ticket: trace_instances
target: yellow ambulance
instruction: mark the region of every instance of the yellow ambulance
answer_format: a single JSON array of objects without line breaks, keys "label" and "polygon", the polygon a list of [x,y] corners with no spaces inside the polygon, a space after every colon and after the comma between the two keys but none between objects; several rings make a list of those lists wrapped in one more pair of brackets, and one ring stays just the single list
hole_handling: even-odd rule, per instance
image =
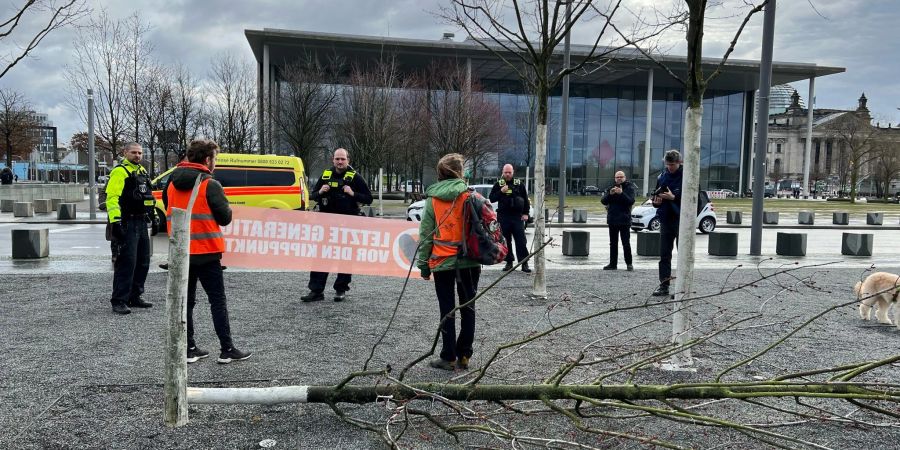
[{"label": "yellow ambulance", "polygon": [[[224,192],[231,205],[236,205],[280,209],[305,210],[309,202],[303,161],[299,157],[270,155],[221,153],[217,157],[213,177],[223,186]],[[166,186],[173,167],[156,178],[152,182],[156,204],[157,214],[162,218],[161,223],[165,224],[165,209],[162,199],[162,189]]]}]

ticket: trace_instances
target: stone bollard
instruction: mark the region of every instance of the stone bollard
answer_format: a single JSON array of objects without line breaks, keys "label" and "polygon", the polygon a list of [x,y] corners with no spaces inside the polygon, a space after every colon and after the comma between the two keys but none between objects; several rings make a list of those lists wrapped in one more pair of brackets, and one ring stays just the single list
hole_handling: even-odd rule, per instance
[{"label": "stone bollard", "polygon": [[563,246],[562,253],[566,256],[589,256],[590,238],[590,232],[585,230],[563,230],[562,248]]},{"label": "stone bollard", "polygon": [[637,239],[637,254],[640,256],[660,256],[660,242],[661,240],[659,232],[651,232],[644,231],[636,233]]},{"label": "stone bollard", "polygon": [[24,259],[45,258],[49,256],[49,229],[13,229],[11,234],[12,236],[12,259]]},{"label": "stone bollard", "polygon": [[36,199],[33,201],[34,209],[34,213],[49,213],[52,211],[51,207],[51,203],[50,199]]},{"label": "stone bollard", "polygon": [[708,255],[719,256],[737,256],[738,242],[738,234],[729,232],[714,232],[709,233],[708,250]]},{"label": "stone bollard", "polygon": [[883,224],[883,213],[880,212],[874,213],[869,212],[866,216],[866,221],[867,225],[879,225],[879,226]]},{"label": "stone bollard", "polygon": [[572,223],[587,223],[587,209],[572,209]]},{"label": "stone bollard", "polygon": [[858,256],[872,256],[874,235],[873,234],[857,233],[842,233],[841,255]]},{"label": "stone bollard", "polygon": [[4,199],[0,200],[0,212],[13,212],[16,201],[13,199]]},{"label": "stone bollard", "polygon": [[777,232],[776,250],[776,254],[783,256],[805,256],[806,252],[807,237],[807,233],[793,233]]},{"label": "stone bollard", "polygon": [[33,206],[31,202],[16,202],[14,205],[14,217],[34,217],[34,210]]},{"label": "stone bollard", "polygon": [[741,211],[726,211],[726,223],[731,224],[742,224],[742,215]]},{"label": "stone bollard", "polygon": [[775,211],[764,211],[763,216],[763,224],[778,224],[779,220],[779,212]]},{"label": "stone bollard", "polygon": [[555,210],[551,214],[551,210],[547,208],[545,208],[545,223],[555,222],[556,215]]},{"label": "stone bollard", "polygon": [[64,199],[60,198],[52,198],[50,199],[51,203],[51,207],[52,211],[58,211],[59,205],[64,202]]},{"label": "stone bollard", "polygon": [[815,216],[815,212],[807,211],[801,211],[798,215],[798,224],[803,225],[814,225]]},{"label": "stone bollard", "polygon": [[833,224],[838,225],[849,225],[849,212],[833,212]]},{"label": "stone bollard", "polygon": [[374,217],[375,215],[375,211],[373,207],[371,206],[364,206],[361,210],[362,215],[366,216],[367,217]]},{"label": "stone bollard", "polygon": [[76,220],[76,203],[61,203],[58,208],[57,217],[58,220]]}]

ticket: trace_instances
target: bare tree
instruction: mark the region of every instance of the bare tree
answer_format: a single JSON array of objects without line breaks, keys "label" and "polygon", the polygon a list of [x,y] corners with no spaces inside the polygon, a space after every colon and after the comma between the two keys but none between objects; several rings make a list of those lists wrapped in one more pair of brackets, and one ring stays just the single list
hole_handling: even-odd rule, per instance
[{"label": "bare tree", "polygon": [[0,135],[5,155],[6,167],[12,167],[13,156],[27,156],[39,142],[36,135],[32,130],[37,124],[32,110],[26,98],[20,93],[0,88]]},{"label": "bare tree", "polygon": [[269,114],[276,129],[284,136],[294,155],[299,157],[304,161],[310,161],[313,151],[324,146],[331,119],[332,110],[338,96],[339,91],[335,86],[342,67],[341,58],[332,58],[323,64],[316,56],[307,54],[299,61],[286,65],[279,72],[283,80],[278,110]]},{"label": "bare tree", "polygon": [[429,105],[431,130],[430,135],[431,147],[438,156],[454,152],[462,154],[472,170],[471,177],[477,180],[477,172],[489,163],[495,164],[500,147],[508,138],[506,123],[502,118],[498,105],[486,98],[477,81],[468,79],[463,67],[452,64],[436,64],[429,68],[425,79],[429,89]]},{"label": "bare tree", "polygon": [[132,134],[129,139],[136,142],[143,143],[151,142],[148,137],[142,136],[142,132],[145,127],[141,124],[146,113],[142,110],[147,106],[143,103],[155,94],[144,91],[152,87],[156,80],[146,79],[157,76],[158,67],[154,67],[152,59],[153,44],[144,38],[150,32],[150,26],[142,21],[139,13],[135,12],[122,21],[125,40],[124,46],[127,52],[123,57],[127,62],[127,107],[130,127]]},{"label": "bare tree", "polygon": [[129,64],[127,58],[129,46],[126,22],[111,19],[105,12],[101,12],[79,36],[74,44],[73,65],[67,67],[65,75],[69,85],[69,91],[67,101],[72,109],[79,115],[83,123],[87,125],[87,111],[85,97],[88,88],[93,90],[95,102],[96,133],[109,143],[113,153],[117,153],[127,138],[128,116],[128,82]]},{"label": "bare tree", "polygon": [[234,55],[223,53],[213,58],[209,75],[210,81],[208,92],[209,109],[207,118],[210,135],[220,144],[225,151],[239,153],[250,153],[257,148],[256,128],[257,129],[255,79],[252,67],[240,61]]},{"label": "bare tree", "polygon": [[874,176],[878,184],[878,189],[881,195],[886,198],[891,195],[890,188],[892,180],[900,175],[900,134],[892,136],[887,133],[882,134],[874,145],[871,175]]},{"label": "bare tree", "polygon": [[152,175],[156,175],[156,154],[160,147],[160,142],[165,139],[167,128],[167,113],[172,109],[173,99],[172,85],[168,68],[157,66],[145,70],[142,79],[142,83],[139,90],[142,94],[139,103],[141,107],[139,117],[144,137],[143,143],[147,146],[145,150],[149,153],[149,160],[150,164],[149,171]]},{"label": "bare tree", "polygon": [[[91,11],[85,4],[85,0],[27,0],[17,9],[10,10],[10,17],[5,15],[0,18],[0,49],[0,79],[19,62],[30,55],[46,36],[61,28],[75,24]],[[36,29],[29,29],[25,24],[32,20],[41,22],[41,26]]]},{"label": "bare tree", "polygon": [[[840,148],[841,157],[839,162],[846,165],[842,179],[842,190],[848,191],[852,202],[856,202],[857,186],[862,168],[877,157],[876,148],[880,130],[872,125],[868,117],[864,116],[859,116],[853,113],[846,113],[826,124],[825,129],[827,134]],[[849,180],[844,181],[848,176]]]},{"label": "bare tree", "polygon": [[429,108],[429,100],[430,92],[425,85],[422,74],[410,76],[407,80],[407,86],[398,95],[402,126],[401,140],[388,166],[388,172],[400,174],[396,179],[399,189],[399,183],[404,180],[410,181],[410,192],[416,192],[421,191],[422,187],[421,181],[424,176],[427,164],[437,161],[436,153],[430,144],[431,134],[431,112]]},{"label": "bare tree", "polygon": [[402,129],[399,94],[404,86],[401,82],[395,61],[390,59],[385,61],[380,61],[368,67],[355,67],[352,71],[348,84],[342,88],[341,96],[337,104],[334,137],[336,145],[348,149],[355,168],[370,177],[382,167],[402,141]]},{"label": "bare tree", "polygon": [[167,119],[166,131],[174,134],[174,143],[166,139],[163,147],[164,151],[164,167],[168,170],[168,153],[174,150],[180,153],[186,152],[188,144],[199,135],[199,130],[202,125],[203,115],[203,97],[198,81],[190,72],[184,64],[178,63],[173,70],[171,84],[172,100],[169,104]]}]

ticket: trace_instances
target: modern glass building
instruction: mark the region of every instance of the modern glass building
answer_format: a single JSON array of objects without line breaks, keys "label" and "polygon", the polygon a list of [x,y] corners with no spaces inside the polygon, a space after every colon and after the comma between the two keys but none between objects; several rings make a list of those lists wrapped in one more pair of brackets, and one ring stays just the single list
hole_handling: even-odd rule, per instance
[{"label": "modern glass building", "polygon": [[[680,83],[635,51],[620,51],[617,58],[571,78],[567,138],[567,183],[569,192],[576,192],[588,185],[604,187],[612,182],[615,171],[622,170],[640,189],[645,179],[652,189],[656,176],[662,169],[662,153],[668,149],[682,149],[685,108],[685,95]],[[264,121],[264,104],[278,101],[279,67],[308,54],[340,55],[350,61],[368,62],[389,55],[406,71],[420,70],[435,62],[453,61],[463,66],[499,106],[510,134],[508,144],[498,152],[496,174],[505,162],[520,167],[535,165],[529,156],[534,137],[529,116],[534,114],[534,101],[526,92],[516,73],[490,51],[473,41],[420,40],[265,29],[244,31],[257,60],[260,121]],[[725,188],[741,192],[748,186],[752,140],[753,107],[758,86],[759,62],[731,59],[706,91],[701,140],[701,189]],[[561,88],[557,87],[551,98],[546,167],[548,191],[557,191],[560,171]],[[779,63],[773,65],[772,84],[781,84],[843,72],[844,68],[824,67],[809,63]],[[679,77],[686,71],[685,57],[658,55],[658,59]],[[572,61],[588,54],[589,47],[572,46]],[[707,73],[711,73],[720,61],[705,61]],[[647,150],[650,154],[649,165],[645,164]]]}]

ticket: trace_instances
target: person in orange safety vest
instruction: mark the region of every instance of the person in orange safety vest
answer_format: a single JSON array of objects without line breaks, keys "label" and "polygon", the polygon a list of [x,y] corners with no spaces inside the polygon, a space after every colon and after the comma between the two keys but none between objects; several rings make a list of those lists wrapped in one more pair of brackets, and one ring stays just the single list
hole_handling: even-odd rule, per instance
[{"label": "person in orange safety vest", "polygon": [[[196,299],[196,285],[200,282],[209,299],[214,328],[220,343],[220,355],[217,361],[224,364],[249,358],[252,353],[239,350],[233,346],[225,293],[221,257],[225,250],[225,244],[220,226],[231,224],[232,211],[220,183],[212,177],[219,148],[215,142],[210,140],[196,140],[191,142],[187,151],[187,160],[178,164],[172,174],[163,198],[167,212],[167,221],[171,221],[172,208],[187,208],[196,180],[200,176],[199,192],[191,211],[190,234],[190,260],[189,265],[187,319],[187,363],[194,363],[210,354],[196,345],[194,334],[193,310]],[[167,228],[171,234],[171,222]]]}]

